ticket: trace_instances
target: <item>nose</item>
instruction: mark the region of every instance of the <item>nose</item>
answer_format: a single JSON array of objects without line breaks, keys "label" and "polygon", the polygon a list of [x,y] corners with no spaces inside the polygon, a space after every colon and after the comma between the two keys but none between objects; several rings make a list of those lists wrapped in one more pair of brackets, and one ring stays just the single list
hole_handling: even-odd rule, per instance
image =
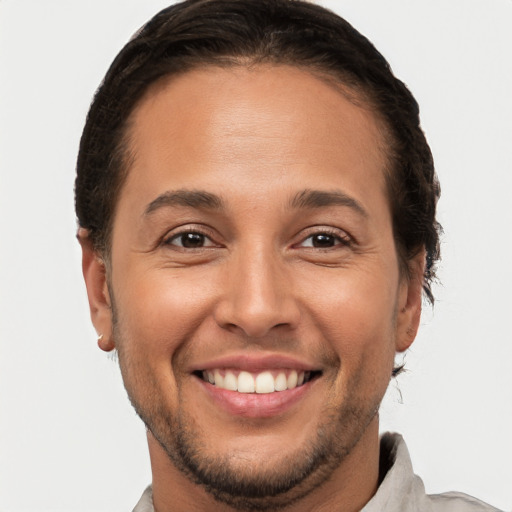
[{"label": "nose", "polygon": [[297,327],[300,317],[300,311],[299,304],[293,292],[293,282],[287,277],[288,273],[285,268],[286,264],[276,255],[271,251],[256,251],[244,251],[233,257],[227,266],[227,277],[222,285],[221,299],[216,304],[214,316],[218,325],[231,331],[238,331],[251,338],[261,338],[278,328],[292,330]]}]

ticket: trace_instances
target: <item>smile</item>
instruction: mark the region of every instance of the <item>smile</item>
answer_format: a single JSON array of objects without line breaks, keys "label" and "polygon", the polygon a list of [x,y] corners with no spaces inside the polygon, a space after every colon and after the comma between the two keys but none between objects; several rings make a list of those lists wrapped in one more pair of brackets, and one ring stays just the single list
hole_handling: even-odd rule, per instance
[{"label": "smile", "polygon": [[239,393],[250,393],[267,394],[289,390],[302,386],[321,374],[317,371],[299,371],[291,369],[279,369],[267,370],[259,372],[252,372],[229,369],[212,369],[197,372],[202,380],[220,389],[235,391]]}]

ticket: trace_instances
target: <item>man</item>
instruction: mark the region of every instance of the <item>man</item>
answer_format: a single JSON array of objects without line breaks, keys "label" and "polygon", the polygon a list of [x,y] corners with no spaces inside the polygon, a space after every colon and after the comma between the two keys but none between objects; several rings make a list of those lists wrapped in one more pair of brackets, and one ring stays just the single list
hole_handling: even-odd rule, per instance
[{"label": "man", "polygon": [[378,436],[378,408],[391,377],[401,370],[393,365],[396,352],[404,352],[414,341],[421,313],[422,291],[433,301],[430,285],[440,253],[435,208],[440,193],[430,151],[420,127],[416,102],[371,43],[339,17],[313,4],[287,0],[194,0],[173,6],[156,15],[117,56],[93,102],[82,138],[77,168],[76,203],[84,272],[92,318],[102,350],[117,350],[125,386],[135,409],[147,427],[153,479],[135,511],[295,510],[366,510],[495,510],[473,498],[455,493],[429,497],[412,471],[404,441],[397,435]]}]

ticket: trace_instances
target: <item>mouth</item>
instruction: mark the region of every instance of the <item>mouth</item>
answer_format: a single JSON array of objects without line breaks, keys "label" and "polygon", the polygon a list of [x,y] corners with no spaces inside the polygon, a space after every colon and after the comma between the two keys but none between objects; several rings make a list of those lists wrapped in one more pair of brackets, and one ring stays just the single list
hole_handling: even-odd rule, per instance
[{"label": "mouth", "polygon": [[219,389],[246,394],[268,394],[281,392],[301,387],[315,379],[321,376],[322,371],[308,371],[285,368],[279,369],[273,369],[258,371],[248,371],[232,368],[216,368],[195,371],[194,374],[203,381]]}]

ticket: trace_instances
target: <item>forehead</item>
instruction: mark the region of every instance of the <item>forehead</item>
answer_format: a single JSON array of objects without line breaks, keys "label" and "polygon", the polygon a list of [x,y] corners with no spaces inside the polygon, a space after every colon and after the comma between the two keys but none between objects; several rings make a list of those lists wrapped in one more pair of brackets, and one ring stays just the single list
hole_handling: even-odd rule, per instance
[{"label": "forehead", "polygon": [[147,202],[164,188],[216,189],[224,193],[234,187],[240,191],[244,188],[268,192],[268,185],[288,187],[315,188],[320,181],[331,181],[330,188],[342,188],[357,195],[359,189],[373,183],[377,194],[385,195],[384,172],[387,160],[382,125],[377,116],[361,101],[352,101],[358,94],[343,89],[305,70],[287,66],[266,66],[222,68],[210,67],[195,70],[163,80],[151,87],[133,112],[130,121],[129,144],[132,158],[127,181],[121,192],[121,200],[126,194],[137,195]]}]

